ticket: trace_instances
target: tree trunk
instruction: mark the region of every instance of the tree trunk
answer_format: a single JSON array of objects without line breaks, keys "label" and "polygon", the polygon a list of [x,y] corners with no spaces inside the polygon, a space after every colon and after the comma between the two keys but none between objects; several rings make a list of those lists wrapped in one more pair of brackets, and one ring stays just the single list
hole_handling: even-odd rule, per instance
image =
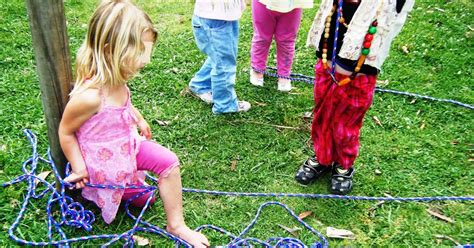
[{"label": "tree trunk", "polygon": [[68,100],[68,95],[71,89],[72,83],[72,76],[68,40],[64,10],[63,0],[26,0],[26,4],[32,36],[33,45],[35,53],[36,63],[39,80],[43,106],[48,130],[48,137],[52,156],[56,166],[61,176],[64,176],[64,168],[66,163],[66,159],[61,149],[58,134],[58,129],[64,108]]}]

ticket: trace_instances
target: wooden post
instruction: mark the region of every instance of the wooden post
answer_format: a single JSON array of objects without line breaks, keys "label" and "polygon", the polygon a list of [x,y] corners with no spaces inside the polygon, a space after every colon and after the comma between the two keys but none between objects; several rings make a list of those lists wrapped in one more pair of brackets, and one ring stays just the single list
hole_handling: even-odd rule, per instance
[{"label": "wooden post", "polygon": [[26,0],[26,5],[28,14],[36,60],[37,72],[38,73],[44,113],[48,130],[48,137],[51,150],[51,154],[59,172],[63,177],[66,159],[61,149],[59,141],[58,132],[59,123],[65,106],[68,100],[68,95],[71,89],[72,81],[72,76],[68,40],[64,10],[63,0]]}]

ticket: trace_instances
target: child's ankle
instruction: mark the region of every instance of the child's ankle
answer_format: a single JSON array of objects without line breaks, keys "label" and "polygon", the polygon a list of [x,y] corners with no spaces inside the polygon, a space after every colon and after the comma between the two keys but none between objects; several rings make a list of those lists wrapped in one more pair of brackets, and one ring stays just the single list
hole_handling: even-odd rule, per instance
[{"label": "child's ankle", "polygon": [[187,225],[183,222],[184,223],[167,224],[166,229],[166,231],[173,234],[177,234],[182,231],[182,230],[187,228]]},{"label": "child's ankle", "polygon": [[259,79],[263,78],[264,76],[264,74],[260,72],[258,72],[253,69],[252,70],[253,76]]}]

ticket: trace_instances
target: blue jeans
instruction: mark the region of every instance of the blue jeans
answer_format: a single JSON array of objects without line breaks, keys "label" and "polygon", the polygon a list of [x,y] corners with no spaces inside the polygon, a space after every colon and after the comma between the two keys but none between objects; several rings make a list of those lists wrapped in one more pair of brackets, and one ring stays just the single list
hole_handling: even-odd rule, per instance
[{"label": "blue jeans", "polygon": [[237,97],[234,87],[236,78],[236,66],[238,46],[238,21],[229,21],[209,19],[193,16],[192,23],[196,43],[201,52],[207,55],[207,58],[199,71],[194,75],[189,84],[190,90],[198,94],[212,92],[213,98],[213,105],[212,110],[214,114],[236,112],[238,108]]}]

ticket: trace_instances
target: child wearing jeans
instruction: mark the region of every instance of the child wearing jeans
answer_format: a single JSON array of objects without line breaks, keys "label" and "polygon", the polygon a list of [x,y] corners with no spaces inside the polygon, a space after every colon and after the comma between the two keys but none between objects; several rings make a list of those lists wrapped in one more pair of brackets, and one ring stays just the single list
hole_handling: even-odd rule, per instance
[{"label": "child wearing jeans", "polygon": [[414,4],[414,0],[323,0],[317,13],[308,37],[307,45],[317,48],[317,56],[319,60],[315,68],[314,96],[315,106],[311,134],[314,147],[314,155],[305,161],[296,173],[295,178],[300,184],[309,184],[325,173],[331,171],[330,191],[335,194],[346,194],[351,191],[353,184],[354,162],[358,154],[359,146],[359,135],[365,114],[371,105],[377,77],[382,65],[388,54],[392,40],[400,31],[406,20],[408,14]]},{"label": "child wearing jeans", "polygon": [[244,0],[196,0],[192,24],[196,43],[201,52],[207,55],[207,59],[199,70],[190,81],[189,86],[191,92],[205,102],[213,105],[212,109],[213,113],[217,114],[239,112],[245,112],[249,110],[251,106],[247,101],[238,101],[234,87],[236,78],[236,71],[238,47],[239,25],[238,21],[244,11],[245,5]]},{"label": "child wearing jeans", "polygon": [[253,0],[252,5],[252,12],[254,32],[251,50],[251,58],[250,83],[256,86],[263,86],[264,82],[263,73],[266,69],[268,53],[273,39],[275,39],[277,48],[277,74],[280,76],[278,80],[278,90],[286,92],[292,90],[291,81],[285,77],[290,77],[295,47],[295,42],[300,24],[302,13],[302,8],[313,8],[313,0]]},{"label": "child wearing jeans", "polygon": [[[163,203],[167,221],[166,231],[179,237],[195,247],[205,247],[210,245],[205,236],[190,229],[184,222],[182,202],[182,188],[178,158],[173,152],[151,140],[151,129],[138,110],[132,105],[130,93],[127,83],[150,59],[157,34],[148,15],[127,0],[104,0],[98,7],[93,14],[89,24],[86,38],[77,55],[77,79],[69,101],[66,107],[58,130],[61,146],[71,165],[72,172],[64,181],[74,183],[77,189],[83,188],[82,193],[83,197],[94,202],[102,210],[102,216],[106,223],[112,223],[122,200],[127,201],[145,190],[143,189],[102,189],[94,187],[87,187],[86,183],[113,185],[117,186],[144,185],[144,169],[159,175],[158,189]],[[151,196],[151,192],[131,201],[134,206],[143,207]],[[138,135],[137,126],[141,131],[142,136]]]}]

